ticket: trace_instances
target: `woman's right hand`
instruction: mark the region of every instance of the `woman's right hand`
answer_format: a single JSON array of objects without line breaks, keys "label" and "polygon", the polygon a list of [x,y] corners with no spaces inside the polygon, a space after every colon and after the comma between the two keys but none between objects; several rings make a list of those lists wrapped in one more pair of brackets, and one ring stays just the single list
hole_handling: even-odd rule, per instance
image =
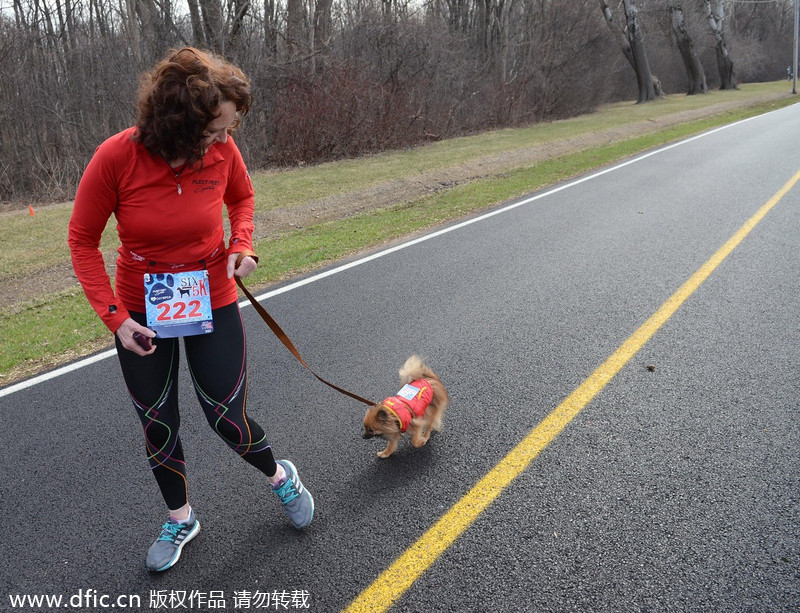
[{"label": "woman's right hand", "polygon": [[[155,350],[157,346],[150,342],[157,334],[146,327],[140,325],[131,318],[127,318],[119,327],[115,333],[120,342],[124,348],[140,356],[151,355]],[[142,344],[134,338],[134,334],[139,334],[144,338],[140,338]],[[142,345],[151,345],[148,351]]]}]

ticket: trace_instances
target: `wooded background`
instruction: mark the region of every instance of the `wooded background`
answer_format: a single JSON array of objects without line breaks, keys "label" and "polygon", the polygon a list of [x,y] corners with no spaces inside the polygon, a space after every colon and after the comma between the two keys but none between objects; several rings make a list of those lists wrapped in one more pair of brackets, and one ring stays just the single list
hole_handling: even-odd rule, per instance
[{"label": "wooded background", "polygon": [[133,124],[138,78],[171,48],[189,45],[215,50],[240,66],[252,79],[255,103],[236,138],[251,169],[316,162],[401,147],[482,130],[566,117],[586,112],[608,101],[634,99],[644,103],[657,98],[661,92],[703,94],[710,88],[735,88],[738,83],[787,78],[792,55],[794,0],[179,0],[0,0],[0,201],[70,199],[93,149],[108,136]]}]

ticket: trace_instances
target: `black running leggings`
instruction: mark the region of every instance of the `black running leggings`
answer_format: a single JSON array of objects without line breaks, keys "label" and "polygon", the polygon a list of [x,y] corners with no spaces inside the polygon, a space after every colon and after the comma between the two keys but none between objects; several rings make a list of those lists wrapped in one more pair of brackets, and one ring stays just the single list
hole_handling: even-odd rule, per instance
[{"label": "black running leggings", "polygon": [[[214,331],[209,334],[184,337],[184,348],[187,361],[196,393],[209,424],[236,453],[267,476],[273,476],[278,468],[261,426],[246,415],[247,376],[245,336],[238,303],[213,310]],[[179,435],[178,385],[179,349],[178,338],[155,339],[157,349],[153,354],[143,357],[125,349],[116,341],[119,359],[126,384],[144,429],[147,457],[168,508],[174,510],[184,506],[188,500],[185,462]],[[145,326],[146,318],[142,313],[131,313],[131,318]]]}]

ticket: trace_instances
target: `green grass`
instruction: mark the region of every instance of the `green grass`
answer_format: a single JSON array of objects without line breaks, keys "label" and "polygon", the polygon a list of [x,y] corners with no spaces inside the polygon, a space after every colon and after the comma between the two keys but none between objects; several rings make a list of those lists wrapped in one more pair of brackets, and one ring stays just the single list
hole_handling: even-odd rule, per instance
[{"label": "green grass", "polygon": [[611,129],[627,124],[641,122],[652,122],[673,114],[721,104],[731,100],[742,102],[766,95],[789,94],[791,87],[785,80],[778,82],[744,85],[738,91],[714,91],[704,96],[673,95],[649,104],[635,105],[628,102],[607,105],[597,112],[567,120],[536,124],[525,128],[505,129],[437,142],[412,149],[382,153],[357,159],[333,162],[303,168],[254,174],[253,181],[256,191],[257,210],[264,211],[280,206],[311,201],[327,195],[343,193],[382,182],[456,165],[492,155]]},{"label": "green grass", "polygon": [[[261,240],[256,246],[262,264],[247,281],[249,287],[261,286],[324,266],[360,251],[476,213],[503,202],[626,157],[699,132],[794,103],[796,98],[788,96],[677,125],[641,136],[547,160],[444,190],[401,204],[342,219],[325,222]],[[707,96],[675,97],[647,105],[617,104],[587,116],[514,130],[504,130],[440,142],[418,148],[286,171],[253,173],[259,211],[276,205],[301,204],[329,195],[363,188],[376,183],[462,163],[488,155],[607,129],[630,122],[647,121],[693,108],[717,104],[730,96],[788,92],[789,86],[784,82],[746,86],[747,92],[715,92]],[[36,301],[0,310],[0,384],[110,344],[111,337],[77,288],[42,296]],[[0,281],[69,263],[65,231],[71,208],[71,203],[42,208],[31,218],[26,211],[0,214],[0,240],[4,247],[0,256]],[[112,222],[103,237],[103,252],[113,251],[117,243]]]},{"label": "green grass", "polygon": [[20,308],[6,310],[0,313],[0,333],[4,340],[0,358],[0,372],[6,373],[22,364],[27,363],[33,365],[50,363],[45,358],[52,355],[73,355],[87,344],[91,347],[93,342],[103,337],[111,341],[108,331],[86,301],[80,288],[77,288],[49,295],[33,303],[29,303]]},{"label": "green grass", "polygon": [[[34,206],[35,216],[29,216],[28,209],[0,214],[0,244],[4,245],[0,253],[0,283],[10,279],[27,277],[40,271],[48,270],[60,264],[67,264],[71,261],[67,241],[67,228],[72,209],[72,202],[42,207]],[[110,253],[116,249],[119,244],[114,223],[109,223],[103,235],[100,248],[106,253]]]}]

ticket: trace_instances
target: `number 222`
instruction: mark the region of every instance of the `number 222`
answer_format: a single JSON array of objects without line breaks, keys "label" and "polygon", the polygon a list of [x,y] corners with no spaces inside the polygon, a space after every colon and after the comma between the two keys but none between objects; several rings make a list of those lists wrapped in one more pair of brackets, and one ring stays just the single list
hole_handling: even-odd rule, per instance
[{"label": "number 222", "polygon": [[[173,304],[165,303],[158,304],[156,307],[160,312],[157,317],[157,321],[165,321],[197,317],[202,315],[200,310],[201,306],[200,301],[193,300],[188,303],[189,310],[188,314],[183,313],[187,308],[187,304],[179,300]],[[170,315],[171,307],[175,308],[175,313]]]}]

